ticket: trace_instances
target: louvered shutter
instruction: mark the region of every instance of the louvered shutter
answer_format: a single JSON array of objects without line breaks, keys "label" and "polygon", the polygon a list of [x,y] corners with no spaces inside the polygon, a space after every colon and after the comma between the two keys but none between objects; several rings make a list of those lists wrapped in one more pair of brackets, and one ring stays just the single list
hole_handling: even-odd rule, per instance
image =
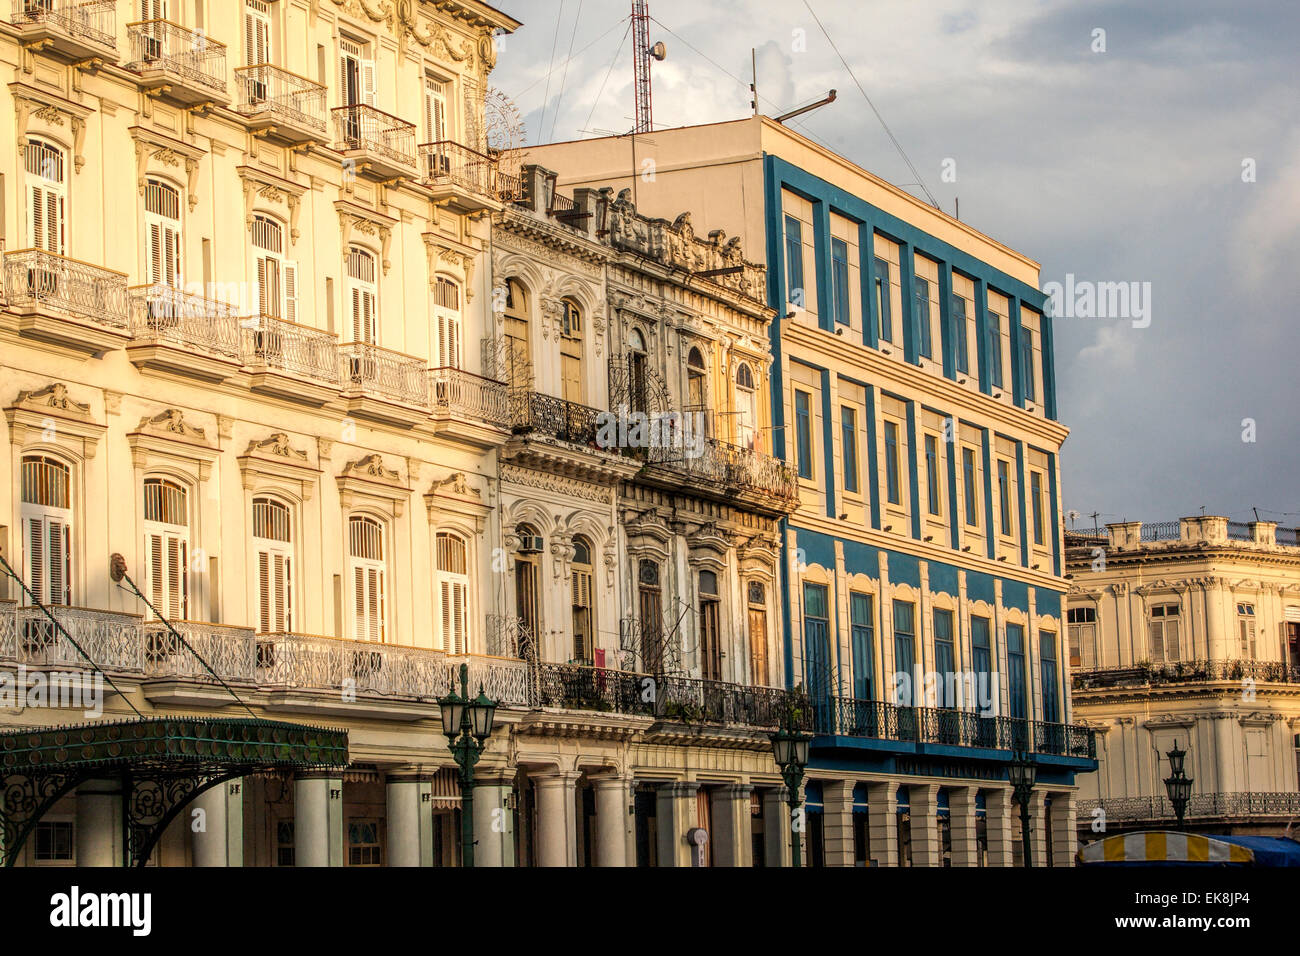
[{"label": "louvered shutter", "polygon": [[452,614],[452,601],[451,592],[453,587],[450,581],[443,580],[440,585],[441,620],[443,648],[449,653],[454,653]]},{"label": "louvered shutter", "polygon": [[467,652],[466,643],[465,625],[466,617],[466,584],[457,582],[452,587],[453,595],[454,645],[455,653],[462,654]]},{"label": "louvered shutter", "polygon": [[146,537],[146,550],[148,557],[148,587],[151,603],[160,610],[164,610],[165,583],[164,550],[163,536],[159,534],[151,534]]},{"label": "louvered shutter", "polygon": [[1179,632],[1179,618],[1167,619],[1164,626],[1165,634],[1166,655],[1169,661],[1180,661]]},{"label": "louvered shutter", "polygon": [[271,623],[272,619],[270,602],[271,584],[270,576],[271,572],[271,555],[267,550],[258,551],[259,610],[259,633],[267,633],[272,630]]},{"label": "louvered shutter", "polygon": [[366,579],[366,570],[359,565],[354,568],[354,638],[360,640],[366,640],[368,624],[367,618]]},{"label": "louvered shutter", "polygon": [[40,518],[28,518],[28,562],[29,568],[28,585],[37,601],[45,601],[48,577],[46,573],[45,535],[45,521]]},{"label": "louvered shutter", "polygon": [[360,66],[362,103],[372,106],[376,105],[376,65],[374,60],[367,59],[362,61]]},{"label": "louvered shutter", "polygon": [[284,306],[283,317],[290,322],[297,322],[298,314],[298,298],[297,265],[296,261],[286,261],[282,263],[284,275]]},{"label": "louvered shutter", "polygon": [[364,326],[362,314],[362,294],[360,289],[354,287],[350,291],[350,305],[353,342],[364,342]]},{"label": "louvered shutter", "polygon": [[150,284],[157,284],[163,282],[162,251],[162,226],[158,223],[152,221],[149,225],[149,246],[148,251],[149,261],[148,276]]},{"label": "louvered shutter", "polygon": [[292,558],[283,554],[279,559],[279,572],[277,580],[279,588],[278,593],[279,599],[277,611],[279,619],[279,627],[281,631],[293,631],[293,585]]},{"label": "louvered shutter", "polygon": [[69,583],[70,573],[69,539],[67,524],[51,518],[45,522],[48,533],[49,552],[48,557],[49,582],[47,603],[54,605],[66,605],[70,603]]},{"label": "louvered shutter", "polygon": [[1154,621],[1149,622],[1150,644],[1150,653],[1152,661],[1157,662],[1163,662],[1165,659],[1163,635],[1160,622]]},{"label": "louvered shutter", "polygon": [[182,271],[181,262],[180,235],[175,228],[164,227],[162,231],[163,237],[163,246],[164,282],[171,287],[177,285]]}]

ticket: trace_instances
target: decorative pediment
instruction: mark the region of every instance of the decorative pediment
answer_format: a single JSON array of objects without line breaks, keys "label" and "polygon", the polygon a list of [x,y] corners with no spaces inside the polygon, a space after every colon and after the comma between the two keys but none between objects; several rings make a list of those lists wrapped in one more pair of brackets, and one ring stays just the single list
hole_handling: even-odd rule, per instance
[{"label": "decorative pediment", "polygon": [[100,438],[106,430],[106,426],[95,422],[88,403],[79,402],[71,396],[65,383],[55,382],[33,391],[20,391],[15,401],[4,409],[11,441],[17,448],[36,443],[63,447],[84,459],[94,458]]},{"label": "decorative pediment", "polygon": [[334,204],[339,216],[343,251],[346,258],[348,245],[358,236],[369,237],[380,245],[382,270],[386,275],[391,265],[389,257],[393,227],[399,223],[397,219],[378,213],[360,205],[343,200],[339,200]]},{"label": "decorative pediment", "polygon": [[246,226],[251,228],[254,217],[255,207],[259,200],[263,203],[283,206],[290,226],[291,241],[296,243],[299,237],[298,221],[301,208],[301,197],[306,193],[306,188],[290,181],[250,166],[239,166],[236,170],[243,185]]},{"label": "decorative pediment", "polygon": [[479,252],[471,246],[450,239],[438,233],[428,232],[422,234],[428,258],[428,271],[430,287],[435,287],[437,274],[441,270],[459,273],[463,279],[466,301],[473,300],[473,275]]},{"label": "decorative pediment", "polygon": [[460,523],[467,528],[473,528],[475,533],[481,533],[491,508],[483,503],[481,491],[470,484],[465,472],[454,472],[434,481],[430,489],[424,496],[430,525],[441,526],[460,518]]},{"label": "decorative pediment", "polygon": [[15,82],[8,85],[14,100],[16,128],[16,144],[20,153],[25,150],[27,143],[27,134],[44,127],[57,136],[66,125],[69,135],[71,140],[75,171],[79,173],[85,164],[84,147],[87,118],[93,113],[92,109],[48,91],[20,82]]},{"label": "decorative pediment", "polygon": [[687,535],[686,540],[690,553],[689,560],[693,563],[718,559],[725,555],[734,543],[734,537],[732,533],[719,528],[716,522],[705,522]]},{"label": "decorative pediment", "polygon": [[221,452],[209,440],[205,428],[194,426],[185,421],[184,414],[180,409],[169,408],[155,414],[143,416],[135,430],[127,435],[135,467],[141,471],[160,463],[180,464],[200,481],[206,480],[212,464]]},{"label": "decorative pediment", "polygon": [[277,432],[261,440],[250,441],[245,454],[237,458],[245,490],[251,491],[268,484],[285,483],[301,500],[311,500],[321,470],[311,466],[308,451],[293,448],[287,433]]},{"label": "decorative pediment", "polygon": [[136,148],[137,172],[137,183],[140,194],[144,194],[148,172],[152,169],[178,173],[184,170],[189,208],[191,212],[196,208],[199,161],[205,154],[204,150],[146,128],[136,126],[129,129]]},{"label": "decorative pediment", "polygon": [[400,472],[385,466],[381,454],[372,454],[347,464],[337,479],[342,507],[349,509],[360,503],[377,504],[394,517],[400,517],[411,490],[402,479]]}]

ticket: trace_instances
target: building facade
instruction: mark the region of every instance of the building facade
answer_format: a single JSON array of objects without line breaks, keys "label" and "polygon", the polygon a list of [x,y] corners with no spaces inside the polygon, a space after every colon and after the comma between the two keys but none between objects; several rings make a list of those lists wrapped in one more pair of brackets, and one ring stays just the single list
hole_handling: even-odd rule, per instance
[{"label": "building facade", "polygon": [[1057,420],[1051,331],[1035,263],[765,117],[736,122],[540,147],[532,152],[578,190],[602,185],[629,191],[653,215],[691,207],[736,238],[717,241],[764,251],[773,324],[772,424],[777,452],[797,473],[800,508],[783,523],[779,586],[785,671],[811,698],[817,731],[806,790],[811,861],[839,865],[1007,864],[1020,855],[1006,768],[1016,750],[1032,753],[1038,780],[1030,808],[1036,860],[1071,865],[1075,846],[1075,774],[1094,768],[1089,732],[1070,723],[1068,668],[1062,650],[1063,545],[1059,507],[1058,453],[1067,431]]},{"label": "building facade", "polygon": [[1176,816],[1163,782],[1169,775],[1168,753],[1176,746],[1187,752],[1184,772],[1193,779],[1193,792],[1186,811],[1188,826],[1206,832],[1281,835],[1299,813],[1300,694],[1300,543],[1295,532],[1270,522],[1239,523],[1220,516],[1196,516],[1173,522],[1133,522],[1107,525],[1105,534],[1068,536],[1067,646],[1071,662],[1075,718],[1096,729],[1099,771],[1081,783],[1079,817],[1080,841],[1130,829],[1168,827]]}]

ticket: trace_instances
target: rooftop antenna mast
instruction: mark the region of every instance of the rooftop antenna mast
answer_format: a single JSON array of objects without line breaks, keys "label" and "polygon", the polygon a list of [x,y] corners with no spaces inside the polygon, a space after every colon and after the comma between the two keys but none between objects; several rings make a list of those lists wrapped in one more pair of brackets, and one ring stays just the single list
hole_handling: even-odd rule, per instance
[{"label": "rooftop antenna mast", "polygon": [[651,132],[653,128],[652,110],[651,59],[662,61],[666,58],[666,46],[660,41],[651,46],[648,37],[649,19],[648,0],[633,0],[632,11],[635,82],[635,108],[636,116],[633,134]]}]

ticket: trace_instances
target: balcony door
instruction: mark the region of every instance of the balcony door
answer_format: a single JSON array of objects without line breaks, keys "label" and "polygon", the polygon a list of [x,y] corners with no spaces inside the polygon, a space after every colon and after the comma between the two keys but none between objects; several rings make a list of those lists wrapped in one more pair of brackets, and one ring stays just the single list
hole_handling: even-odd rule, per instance
[{"label": "balcony door", "polygon": [[722,681],[720,622],[720,603],[716,573],[706,570],[699,572],[700,611],[700,648],[701,676],[706,680]]},{"label": "balcony door", "polygon": [[756,447],[757,427],[757,400],[753,374],[748,363],[740,363],[736,373],[736,437],[738,446],[752,450]]},{"label": "balcony door", "polygon": [[[426,142],[433,144],[444,143],[448,138],[448,96],[450,83],[426,74],[424,81],[425,107],[425,124]],[[427,154],[428,173],[431,177],[448,175],[451,171],[451,156],[445,148],[440,147]]]},{"label": "balcony door", "polygon": [[564,400],[578,404],[584,403],[583,375],[583,358],[582,315],[577,305],[568,298],[561,302],[562,314],[561,335],[560,340],[562,391]]},{"label": "balcony door", "polygon": [[506,285],[505,320],[506,354],[504,358],[506,379],[512,388],[527,388],[531,380],[531,333],[529,293],[517,279],[508,279]]},{"label": "balcony door", "polygon": [[573,659],[577,663],[590,665],[594,662],[593,580],[592,551],[590,543],[585,537],[579,536],[573,540],[574,554],[571,567],[571,601],[573,640]]},{"label": "balcony door", "polygon": [[766,590],[762,582],[750,581],[747,591],[748,619],[751,665],[751,683],[757,686],[769,686]]},{"label": "balcony door", "polygon": [[295,564],[290,510],[283,502],[270,498],[260,497],[253,500],[253,527],[254,549],[256,556],[259,633],[280,633],[293,631],[293,569]]},{"label": "balcony door", "polygon": [[28,140],[25,152],[25,162],[28,199],[27,208],[28,236],[32,247],[59,256],[66,255],[66,171],[63,151],[40,140]]},{"label": "balcony door", "polygon": [[805,687],[818,719],[817,726],[822,727],[828,726],[830,713],[829,698],[833,693],[829,636],[828,591],[826,585],[804,584],[804,644]]},{"label": "balcony door", "polygon": [[384,530],[380,522],[365,516],[351,516],[349,520],[349,562],[353,591],[353,639],[361,641],[382,642],[386,639],[385,629],[386,607],[386,567],[384,555]]},{"label": "balcony door", "polygon": [[60,461],[46,456],[24,456],[21,463],[21,513],[27,570],[26,583],[34,600],[49,605],[71,605],[71,581],[72,573],[71,536],[72,518],[70,488],[70,469]]},{"label": "balcony door", "polygon": [[375,257],[368,251],[352,246],[347,253],[347,294],[352,342],[372,345],[377,344],[377,294]]},{"label": "balcony door", "polygon": [[188,597],[190,541],[188,523],[188,491],[183,487],[167,479],[149,478],[144,481],[144,507],[146,574],[145,591],[157,612],[170,620],[186,620],[189,613]]},{"label": "balcony door", "polygon": [[257,307],[261,315],[296,322],[297,316],[297,263],[284,258],[284,231],[281,224],[265,216],[255,216],[251,228],[251,235],[257,283]]},{"label": "balcony door", "polygon": [[648,673],[657,674],[663,670],[663,622],[662,595],[659,566],[652,560],[642,559],[638,567],[638,616],[640,631],[640,656],[643,669]]},{"label": "balcony door", "polygon": [[340,97],[342,106],[374,105],[376,93],[375,84],[375,63],[368,56],[367,46],[362,42],[346,37],[340,37]]},{"label": "balcony door", "polygon": [[180,286],[182,273],[181,206],[179,191],[169,185],[156,179],[148,179],[145,188],[145,218],[148,243],[146,252],[148,260],[146,271],[150,284],[175,288]]},{"label": "balcony door", "polygon": [[523,524],[515,529],[520,543],[515,562],[516,615],[520,623],[519,656],[529,659],[540,652],[537,642],[540,632],[539,584],[540,580],[540,558],[542,547],[542,539],[531,525]]}]

